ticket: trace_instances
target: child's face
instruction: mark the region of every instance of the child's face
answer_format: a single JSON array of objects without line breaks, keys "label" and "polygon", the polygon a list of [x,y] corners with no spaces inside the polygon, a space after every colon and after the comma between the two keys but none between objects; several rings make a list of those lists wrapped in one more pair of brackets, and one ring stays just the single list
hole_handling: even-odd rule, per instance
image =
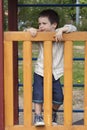
[{"label": "child's face", "polygon": [[56,23],[51,24],[51,23],[48,18],[49,17],[39,17],[38,21],[39,27],[39,31],[55,31],[55,29],[57,25]]}]

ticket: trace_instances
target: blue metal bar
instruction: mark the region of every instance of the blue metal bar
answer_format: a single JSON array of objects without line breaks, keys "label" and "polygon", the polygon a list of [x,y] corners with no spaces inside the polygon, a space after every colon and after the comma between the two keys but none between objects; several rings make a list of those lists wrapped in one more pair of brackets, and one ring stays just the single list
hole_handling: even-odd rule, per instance
[{"label": "blue metal bar", "polygon": [[[78,110],[72,110],[72,112],[77,113],[83,113],[84,111],[85,110],[80,110],[76,109]],[[24,110],[22,109],[18,109],[19,112],[24,112]],[[58,112],[64,112],[64,110],[58,110]],[[34,109],[31,111],[34,112]]]},{"label": "blue metal bar", "polygon": [[84,87],[84,84],[73,84],[73,87]]},{"label": "blue metal bar", "polygon": [[[73,84],[73,87],[84,87],[84,84]],[[64,85],[65,84],[62,84],[62,88]]]},{"label": "blue metal bar", "polygon": [[86,59],[84,58],[73,58],[74,61],[84,61]]},{"label": "blue metal bar", "polygon": [[81,7],[86,7],[87,5],[87,4],[18,4],[18,7],[78,7],[76,6]]},{"label": "blue metal bar", "polygon": [[[84,84],[73,84],[73,87],[84,87]],[[23,85],[24,84],[20,83],[19,82],[18,87],[23,87]],[[62,88],[64,86],[62,83]]]},{"label": "blue metal bar", "polygon": [[18,87],[23,87],[23,85],[24,84],[20,83],[19,82]]},{"label": "blue metal bar", "polygon": [[[84,61],[86,59],[84,58],[73,58],[74,62],[75,60],[80,61]],[[21,61],[24,59],[21,57],[19,57],[18,60]],[[38,59],[33,57],[32,60],[36,60]]]},{"label": "blue metal bar", "polygon": [[24,59],[21,57],[19,57],[18,60],[21,61]]},{"label": "blue metal bar", "polygon": [[[21,61],[24,59],[21,57],[19,57],[18,60]],[[32,60],[36,60],[38,59],[33,57]]]},{"label": "blue metal bar", "polygon": [[34,61],[38,59],[36,58],[32,58],[33,61],[34,59]]}]

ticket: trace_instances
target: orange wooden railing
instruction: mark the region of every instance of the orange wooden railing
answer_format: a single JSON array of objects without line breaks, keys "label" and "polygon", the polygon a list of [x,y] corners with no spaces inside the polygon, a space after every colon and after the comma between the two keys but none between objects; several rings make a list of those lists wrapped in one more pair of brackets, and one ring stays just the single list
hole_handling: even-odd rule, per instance
[{"label": "orange wooden railing", "polygon": [[[53,130],[55,126],[55,130],[87,130],[87,32],[74,32],[69,34],[65,34],[63,35],[65,43],[64,44],[64,125],[52,126],[52,108],[52,81],[52,41],[54,41],[54,36],[53,38],[54,33],[38,33],[38,35],[34,38],[28,33],[30,32],[5,32],[4,35],[4,94],[5,114],[5,130],[34,130],[38,129],[49,130]],[[34,41],[43,41],[44,47],[44,111],[45,127],[34,127],[32,124],[32,42]],[[72,62],[73,57],[72,55],[73,45],[73,41],[85,41],[85,65],[84,63],[85,68],[84,75],[85,75],[84,88],[84,125],[72,125],[72,87],[73,89],[72,80]],[[14,106],[13,99],[13,53],[12,45],[16,43],[13,43],[13,41],[23,41],[23,74],[24,94],[24,125],[14,125],[14,114],[13,110]]]}]

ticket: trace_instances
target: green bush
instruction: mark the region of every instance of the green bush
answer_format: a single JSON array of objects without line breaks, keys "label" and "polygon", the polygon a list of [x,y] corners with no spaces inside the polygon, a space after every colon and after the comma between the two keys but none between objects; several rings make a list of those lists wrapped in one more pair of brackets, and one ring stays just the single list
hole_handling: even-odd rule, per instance
[{"label": "green bush", "polygon": [[78,28],[79,31],[87,31],[87,19],[83,19],[82,21],[82,25],[79,25]]}]

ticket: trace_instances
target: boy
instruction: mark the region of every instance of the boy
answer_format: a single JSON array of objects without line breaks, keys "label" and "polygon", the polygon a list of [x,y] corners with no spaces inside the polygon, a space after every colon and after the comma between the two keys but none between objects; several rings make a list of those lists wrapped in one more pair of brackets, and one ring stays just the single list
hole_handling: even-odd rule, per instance
[{"label": "boy", "polygon": [[[55,37],[55,41],[57,41],[53,43],[53,65],[52,72],[53,78],[52,82],[53,86],[52,85],[53,92],[52,90],[53,98],[53,106],[52,111],[53,109],[52,116],[52,122],[53,124],[57,124],[57,113],[58,109],[63,102],[63,94],[60,81],[60,78],[63,74],[63,46],[64,48],[63,42],[61,42],[63,38],[62,39],[62,35],[65,31],[65,33],[76,31],[76,27],[72,25],[66,25],[63,27],[56,29],[59,23],[59,17],[57,13],[54,10],[48,9],[47,10],[43,10],[39,15],[38,21],[39,27],[39,29],[31,28],[30,28],[25,31],[29,31],[33,37],[39,32],[37,31],[52,32],[56,32]],[[43,117],[41,113],[42,113],[43,97],[43,43],[40,43],[39,46],[39,54],[38,59],[35,66],[34,80],[33,89],[33,99],[35,112],[34,121],[34,125],[37,126],[41,126],[45,125],[44,120],[43,122]]]}]

